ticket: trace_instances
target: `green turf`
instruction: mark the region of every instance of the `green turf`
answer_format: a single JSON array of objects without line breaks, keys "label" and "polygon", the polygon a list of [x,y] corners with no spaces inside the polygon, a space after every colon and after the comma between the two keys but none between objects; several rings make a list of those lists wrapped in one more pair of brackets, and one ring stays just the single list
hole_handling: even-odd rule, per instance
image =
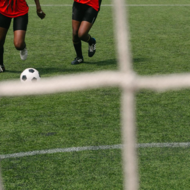
[{"label": "green turf", "polygon": [[4,174],[12,177],[5,177],[5,183],[7,183],[7,189],[30,189],[34,189],[38,190],[43,189],[66,189],[70,190],[75,189],[93,189],[91,190],[100,189],[121,189],[122,185],[121,166],[121,162],[120,151],[114,151],[111,150],[107,151],[92,151],[81,153],[69,153],[46,155],[30,157],[26,157],[22,159],[17,159],[5,161],[5,166],[6,170]]},{"label": "green turf", "polygon": [[[0,155],[39,150],[74,147],[109,145],[121,144],[120,103],[121,90],[117,88],[105,88],[99,89],[39,96],[14,97],[10,98],[2,97],[0,101]],[[75,55],[72,44],[71,6],[42,6],[47,18],[40,20],[36,15],[34,6],[30,6],[29,22],[26,40],[29,56],[25,62],[20,61],[19,52],[13,47],[13,39],[12,24],[6,39],[4,60],[7,72],[0,74],[0,81],[12,79],[19,80],[20,73],[27,67],[33,67],[39,70],[42,78],[53,76],[118,69],[117,62],[113,28],[112,7],[108,6],[102,6],[100,13],[90,33],[97,39],[97,52],[93,58],[87,58],[87,44],[83,43],[83,48],[85,63],[75,66],[70,64]],[[99,150],[95,151],[71,152],[6,159],[1,160],[3,180],[5,188],[9,190],[22,189],[69,189],[98,189],[110,189],[117,190],[123,187],[121,150]],[[147,75],[189,72],[190,49],[189,30],[190,15],[188,6],[138,6],[129,8],[130,38],[132,50],[133,68],[140,75]],[[137,138],[138,143],[190,142],[189,130],[190,103],[189,90],[159,93],[144,90],[137,93],[136,98]],[[145,190],[157,190],[164,189],[178,190],[189,189],[189,158],[190,152],[189,148],[139,148],[138,152],[139,158],[139,167],[140,189]],[[187,0],[179,1],[169,0],[165,1],[161,0],[129,0],[128,4],[189,4]],[[50,4],[63,4],[63,0],[41,0],[41,5]],[[111,0],[104,0],[102,4],[110,4]],[[70,0],[64,0],[64,4],[72,4]],[[35,3],[31,0],[27,4],[32,5]]]}]

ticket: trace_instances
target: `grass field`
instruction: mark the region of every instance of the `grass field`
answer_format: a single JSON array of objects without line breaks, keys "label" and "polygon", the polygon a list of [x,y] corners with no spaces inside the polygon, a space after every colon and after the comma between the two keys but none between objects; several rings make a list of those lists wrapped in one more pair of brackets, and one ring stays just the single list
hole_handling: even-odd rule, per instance
[{"label": "grass field", "polygon": [[[73,147],[97,147],[121,144],[120,105],[120,88],[103,88],[101,89],[46,95],[8,98],[4,97],[0,98],[0,155],[4,187],[8,190],[43,190],[48,189],[55,190],[59,189],[72,190],[123,190],[123,182],[121,150],[112,148],[94,150],[90,149],[83,151],[71,151]],[[95,24],[90,33],[97,39],[97,52],[93,58],[87,58],[87,44],[83,43],[83,49],[85,63],[75,66],[70,64],[75,55],[72,43],[71,14],[71,6],[62,6],[72,4],[70,0],[50,0],[41,0],[42,7],[47,16],[43,21],[37,17],[33,0],[27,0],[30,6],[28,30],[26,40],[29,56],[25,62],[20,61],[19,52],[13,47],[13,39],[12,24],[6,39],[4,61],[7,72],[0,74],[0,81],[12,79],[19,79],[20,74],[25,68],[32,67],[36,68],[43,78],[52,76],[108,70],[118,70],[113,28],[112,8],[110,0],[103,0],[101,10]],[[189,37],[190,23],[189,0],[184,0],[129,0],[128,15],[129,19],[131,48],[133,61],[133,68],[138,75],[148,75],[190,72],[190,41]],[[136,96],[137,140],[140,145],[144,143],[163,143],[190,142],[190,95],[190,89],[179,91],[172,91],[161,93],[143,90],[138,92]],[[185,190],[190,189],[189,179],[190,163],[190,147],[147,147],[138,149],[140,190]],[[60,149],[64,151],[47,154],[37,154],[29,157],[29,152],[34,151],[53,150]],[[18,157],[11,157],[5,155],[27,152],[26,156]],[[45,6],[47,5],[60,5],[58,6]],[[65,148],[70,148],[67,152]]]}]

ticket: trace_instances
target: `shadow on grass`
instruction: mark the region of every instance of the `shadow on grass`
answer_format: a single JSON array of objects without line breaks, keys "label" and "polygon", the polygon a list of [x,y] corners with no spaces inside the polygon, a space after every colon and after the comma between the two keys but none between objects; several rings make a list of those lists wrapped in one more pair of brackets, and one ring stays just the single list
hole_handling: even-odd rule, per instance
[{"label": "shadow on grass", "polygon": [[[107,60],[96,62],[91,61],[93,62],[84,62],[84,64],[88,64],[91,65],[95,64],[99,66],[113,65],[117,65],[118,64],[117,59],[109,59]],[[133,63],[140,63],[145,62],[150,59],[144,58],[134,58],[132,59]]]},{"label": "shadow on grass", "polygon": [[38,70],[40,74],[40,75],[47,74],[57,74],[55,73],[60,74],[71,73],[75,74],[74,73],[82,72],[85,71],[81,68],[74,68],[76,66],[73,66],[73,68],[69,68],[70,69],[66,68],[58,68],[60,67],[54,68],[56,67],[50,68],[45,67],[47,68],[35,68]]},{"label": "shadow on grass", "polygon": [[[87,71],[84,69],[85,68],[80,66],[85,65],[90,65],[88,66],[93,65],[101,66],[112,65],[116,65],[117,63],[115,59],[112,59],[103,61],[95,62],[86,62],[76,65],[71,65],[71,67],[67,68],[62,68],[58,67],[56,68],[54,67],[50,68],[52,67],[47,68],[47,67],[45,68],[41,67],[36,68],[39,72],[41,75],[46,74],[63,74],[67,73],[67,74],[71,73],[75,74],[76,73],[81,73]],[[81,67],[78,67],[79,66]]]},{"label": "shadow on grass", "polygon": [[[55,73],[60,74],[71,73],[75,74],[73,73],[80,73],[85,71],[84,68],[80,67],[77,66],[87,65],[91,66],[89,65],[105,66],[112,65],[117,65],[117,60],[115,59],[107,59],[109,60],[100,61],[96,61],[94,62],[93,60],[91,61],[86,62],[86,60],[84,63],[77,65],[71,65],[71,67],[70,68],[50,67],[38,67],[34,68],[37,69],[39,71],[40,75],[47,74],[47,75],[50,74],[57,74]],[[11,70],[7,69],[9,70],[6,69],[6,73],[22,74],[21,73],[22,71],[15,70]]]},{"label": "shadow on grass", "polygon": [[115,59],[107,59],[109,60],[99,61],[97,61],[93,62],[95,61],[86,62],[86,61],[82,64],[86,64],[93,65],[95,64],[99,66],[112,65],[116,65],[117,64],[117,60]]},{"label": "shadow on grass", "polygon": [[20,74],[22,72],[20,71],[12,70],[8,70],[6,69],[5,73],[11,73]]},{"label": "shadow on grass", "polygon": [[136,63],[140,63],[145,62],[151,59],[145,58],[133,58],[133,62]]},{"label": "shadow on grass", "polygon": [[[112,65],[116,65],[118,64],[116,59],[106,59],[108,60],[100,61],[96,61],[94,62],[93,60],[91,61],[86,62],[86,60],[84,63],[77,65],[75,65],[71,66],[71,68],[49,67],[50,68],[44,67],[36,68],[40,73],[41,75],[46,74],[50,74],[57,73],[61,74],[68,73],[75,73],[84,72],[84,69],[80,67],[81,68],[77,67],[80,65],[80,66],[84,64],[85,65],[92,65],[103,66]],[[145,62],[149,59],[143,58],[133,58],[133,63],[140,63]],[[12,73],[19,74],[23,71],[13,70],[7,70],[6,68],[6,73]]]}]

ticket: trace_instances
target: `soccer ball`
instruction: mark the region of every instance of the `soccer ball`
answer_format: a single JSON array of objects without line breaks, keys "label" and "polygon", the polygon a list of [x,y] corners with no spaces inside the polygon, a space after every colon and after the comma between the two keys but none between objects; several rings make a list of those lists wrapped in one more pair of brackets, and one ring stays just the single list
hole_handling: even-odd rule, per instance
[{"label": "soccer ball", "polygon": [[36,69],[32,68],[28,68],[26,69],[21,73],[20,78],[21,82],[26,83],[31,82],[35,82],[40,80],[40,76],[38,71]]}]

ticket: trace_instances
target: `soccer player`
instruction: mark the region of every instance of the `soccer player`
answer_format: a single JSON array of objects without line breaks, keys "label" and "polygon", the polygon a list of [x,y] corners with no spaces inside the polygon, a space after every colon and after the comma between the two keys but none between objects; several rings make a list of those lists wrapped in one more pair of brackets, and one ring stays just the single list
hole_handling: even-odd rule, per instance
[{"label": "soccer player", "polygon": [[70,64],[74,65],[85,62],[84,61],[82,51],[82,45],[81,41],[87,42],[89,44],[88,51],[88,56],[91,57],[95,54],[96,48],[96,42],[95,38],[91,37],[89,34],[89,32],[95,21],[99,12],[101,3],[102,0],[74,0],[72,12],[72,20],[73,38],[73,42],[74,48],[76,52],[76,58]]},{"label": "soccer player", "polygon": [[[28,53],[26,48],[25,37],[27,28],[28,20],[28,14],[29,8],[25,0],[0,0],[0,73],[5,71],[5,68],[3,60],[4,49],[4,45],[6,37],[6,35],[11,23],[12,18],[13,20],[14,41],[14,45],[17,50],[20,50],[20,56],[22,60],[26,60]],[[37,14],[42,20],[45,16],[45,13],[42,11],[39,0],[34,0],[36,5]]]}]

